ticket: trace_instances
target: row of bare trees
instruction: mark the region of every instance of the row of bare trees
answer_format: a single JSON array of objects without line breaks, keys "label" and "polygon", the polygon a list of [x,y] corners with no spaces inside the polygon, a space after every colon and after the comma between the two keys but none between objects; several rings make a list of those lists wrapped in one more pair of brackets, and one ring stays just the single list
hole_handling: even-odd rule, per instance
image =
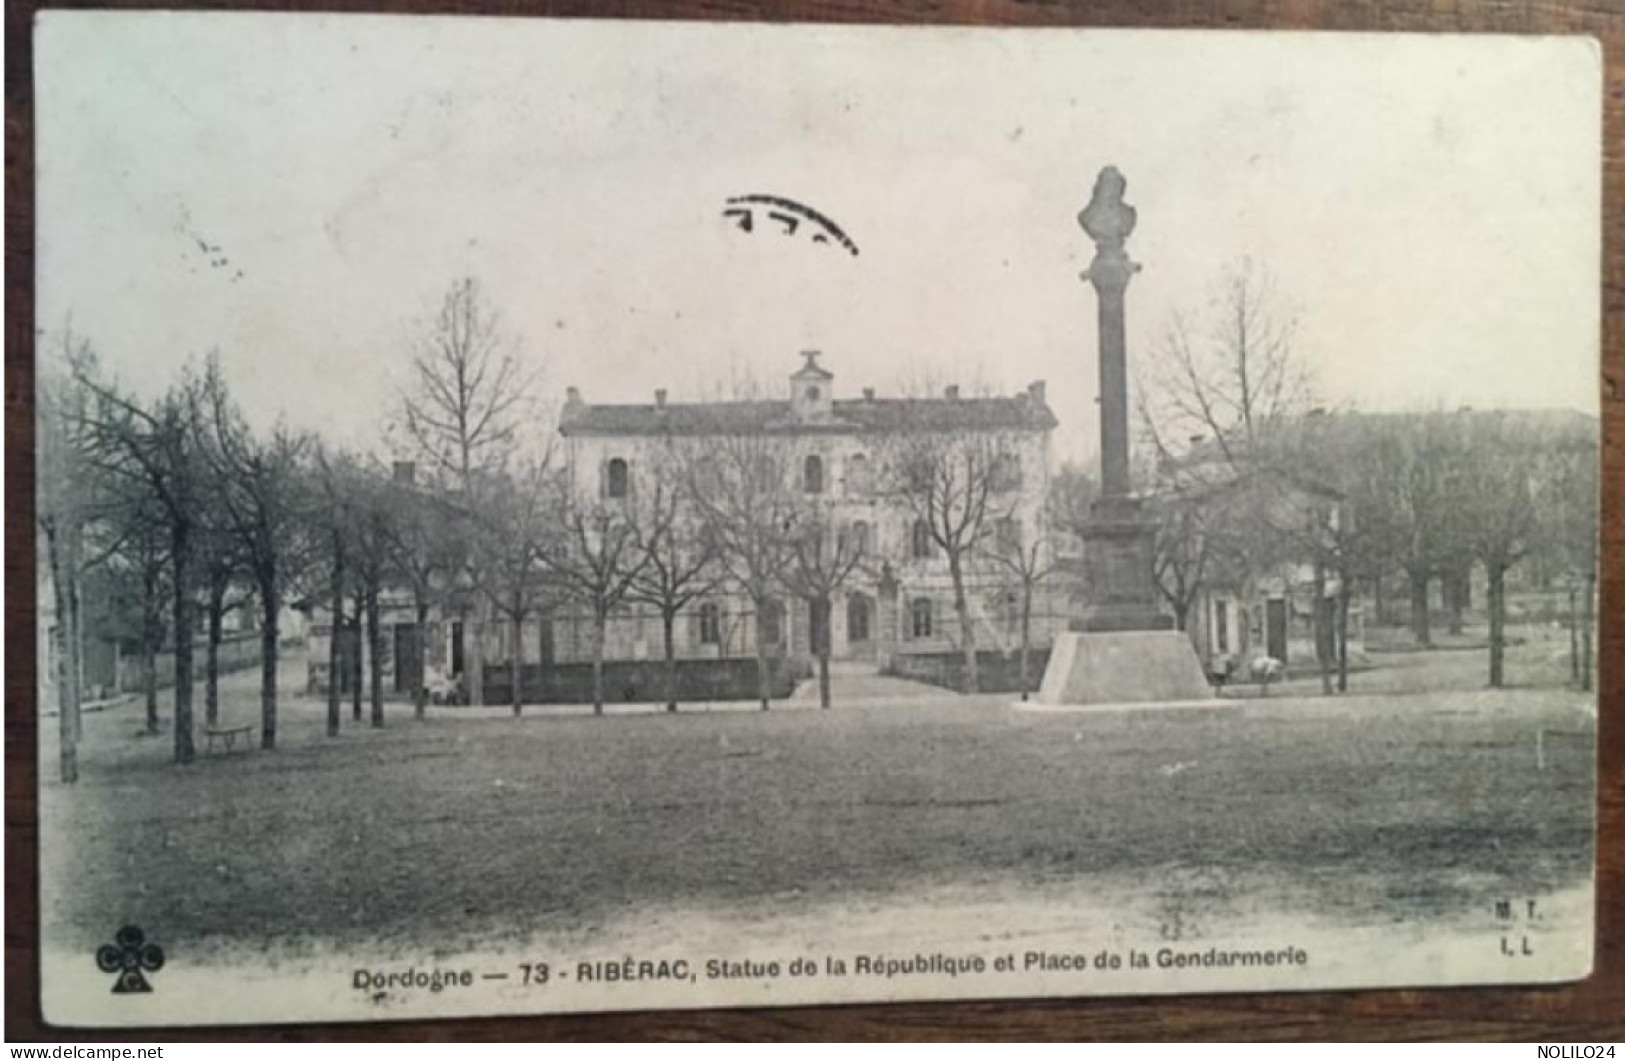
[{"label": "row of bare trees", "polygon": [[[764,629],[783,595],[806,604],[823,705],[829,706],[830,617],[834,602],[857,571],[878,579],[888,558],[840,517],[832,496],[800,489],[798,449],[787,435],[723,430],[667,442],[648,462],[648,486],[627,499],[596,496],[578,481],[573,453],[544,430],[537,375],[475,281],[461,279],[417,331],[386,444],[414,473],[281,424],[256,430],[233,398],[216,357],[191,366],[156,396],[137,393],[105,370],[89,343],[65,327],[40,365],[39,524],[56,603],[64,778],[76,775],[84,589],[130,602],[142,652],[148,730],[160,731],[157,660],[165,646],[173,653],[173,756],[182,763],[195,756],[194,645],[202,628],[204,726],[219,724],[219,654],[229,612],[250,609],[260,637],[260,743],[278,745],[280,619],[286,606],[323,606],[331,615],[327,730],[335,736],[343,724],[342,685],[352,686],[351,721],[363,722],[363,689],[370,687],[370,725],[384,725],[382,617],[386,596],[410,595],[419,645],[435,610],[472,620],[467,693],[482,703],[487,624],[499,624],[510,645],[512,710],[522,711],[522,639],[526,621],[572,610],[592,620],[594,707],[602,712],[607,631],[611,618],[628,605],[651,606],[663,623],[668,708],[677,708],[677,617],[708,594],[743,596],[754,609],[761,706],[770,701],[770,662]],[[902,402],[897,427],[876,445],[873,493],[923,528],[949,573],[969,689],[977,688],[975,628],[968,586],[972,568],[1003,572],[1022,593],[1022,660],[1025,673],[1033,595],[1050,570],[1048,542],[1036,523],[1014,540],[993,535],[1016,504],[1009,478],[1021,459],[1015,436],[950,430],[914,415],[931,404]],[[428,695],[421,677],[411,691],[416,715],[423,715]],[[342,631],[366,651],[340,652]]]},{"label": "row of bare trees", "polygon": [[[1451,606],[1453,632],[1459,633],[1469,573],[1481,569],[1488,587],[1489,683],[1505,682],[1506,575],[1522,561],[1539,557],[1544,569],[1568,571],[1587,612],[1573,618],[1576,680],[1589,682],[1590,606],[1595,588],[1598,445],[1596,422],[1577,416],[1466,410],[1373,415],[1318,410],[1303,351],[1295,344],[1295,316],[1264,270],[1243,261],[1227,270],[1204,311],[1176,318],[1144,367],[1139,410],[1158,522],[1157,583],[1182,629],[1202,592],[1217,583],[1243,588],[1265,572],[1299,564],[1313,571],[1316,639],[1324,687],[1347,688],[1348,611],[1355,592],[1380,594],[1385,578],[1403,574],[1411,595],[1410,623],[1418,644],[1431,645],[1429,584],[1442,580]],[[1336,585],[1334,614],[1328,619],[1322,601],[1328,585]]]},{"label": "row of bare trees", "polygon": [[89,584],[108,597],[138,600],[148,732],[159,732],[156,659],[167,633],[174,654],[174,756],[183,763],[195,755],[193,712],[194,632],[204,617],[204,712],[207,725],[219,718],[219,655],[226,613],[237,608],[256,608],[262,652],[262,741],[271,748],[276,740],[278,620],[289,587],[305,563],[306,542],[299,519],[300,469],[312,439],[279,426],[265,434],[252,431],[231,399],[215,360],[191,369],[155,399],[141,399],[104,372],[90,344],[65,328],[41,362],[38,408],[40,447],[37,513],[54,596],[64,779],[74,778],[80,722],[84,593]]}]

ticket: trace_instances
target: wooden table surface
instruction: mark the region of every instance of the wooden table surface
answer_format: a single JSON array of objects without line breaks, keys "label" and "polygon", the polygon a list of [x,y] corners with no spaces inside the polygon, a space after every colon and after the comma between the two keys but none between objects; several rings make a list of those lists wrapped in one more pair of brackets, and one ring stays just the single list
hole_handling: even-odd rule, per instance
[{"label": "wooden table surface", "polygon": [[1625,26],[1625,0],[1320,0],[1177,0],[1025,0],[563,0],[553,4],[470,0],[350,0],[61,4],[49,6],[243,8],[654,18],[1062,26],[1587,34],[1602,40],[1606,56],[1603,412],[1604,430],[1603,568],[1599,650],[1601,673],[1597,971],[1588,982],[1566,987],[1380,991],[1296,994],[889,1005],[674,1012],[133,1033],[59,1033],[41,1023],[37,985],[35,767],[32,477],[33,179],[30,22],[37,3],[8,1],[6,16],[6,667],[6,1036],[8,1040],[359,1039],[445,1040],[614,1039],[743,1040],[778,1039],[1511,1039],[1573,1044],[1625,1038],[1625,665],[1625,447]]}]

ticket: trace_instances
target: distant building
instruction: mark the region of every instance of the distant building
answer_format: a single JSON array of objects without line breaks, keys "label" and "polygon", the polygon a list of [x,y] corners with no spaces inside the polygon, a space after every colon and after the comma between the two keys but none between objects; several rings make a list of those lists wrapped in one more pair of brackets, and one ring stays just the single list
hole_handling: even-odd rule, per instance
[{"label": "distant building", "polygon": [[[1043,536],[1052,433],[1056,423],[1041,381],[1010,397],[963,397],[955,386],[932,398],[883,398],[866,388],[859,396],[837,397],[836,377],[809,351],[781,399],[678,403],[659,390],[651,404],[590,404],[570,387],[560,423],[570,476],[578,493],[614,500],[652,490],[666,451],[677,439],[703,443],[706,438],[760,434],[782,441],[788,452],[792,490],[827,496],[840,531],[861,542],[869,561],[853,574],[829,615],[832,658],[890,664],[900,655],[952,652],[961,646],[947,561],[882,472],[886,443],[902,431],[998,435],[1009,469],[1002,473],[988,545],[1000,536],[1016,542]],[[677,653],[681,658],[742,657],[755,654],[756,623],[750,602],[737,592],[719,592],[689,608],[677,625]],[[979,649],[1012,652],[1018,644],[1018,600],[1003,570],[978,556],[966,568],[969,608]],[[661,623],[651,607],[627,604],[611,622],[605,652],[610,659],[660,659],[663,654]],[[775,603],[776,613],[764,625],[773,655],[807,656],[811,652],[814,617],[808,603],[785,596]],[[560,661],[589,659],[591,627],[584,614],[554,617],[551,650]],[[1046,598],[1037,609],[1033,642],[1048,645],[1056,610]]]}]

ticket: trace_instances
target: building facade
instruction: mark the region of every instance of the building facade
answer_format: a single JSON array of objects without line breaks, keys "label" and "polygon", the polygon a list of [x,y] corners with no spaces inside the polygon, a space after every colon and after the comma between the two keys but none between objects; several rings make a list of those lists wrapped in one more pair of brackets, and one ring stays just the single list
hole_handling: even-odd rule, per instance
[{"label": "building facade", "polygon": [[[627,500],[651,496],[681,463],[704,451],[709,440],[745,437],[766,440],[774,447],[789,490],[821,501],[840,534],[864,557],[830,604],[828,634],[831,658],[890,666],[898,656],[957,652],[963,644],[947,557],[901,491],[895,469],[898,444],[904,434],[941,438],[945,446],[981,440],[998,461],[983,540],[964,560],[967,606],[979,650],[1013,652],[1019,647],[1020,590],[992,551],[1046,540],[1045,511],[1054,419],[1040,381],[1014,396],[970,397],[951,386],[932,398],[883,398],[869,388],[852,397],[839,396],[836,376],[809,351],[780,398],[704,403],[672,403],[661,390],[650,404],[590,404],[571,387],[559,425],[571,486],[582,499]],[[726,582],[679,615],[675,636],[678,658],[739,658],[754,655],[759,631],[771,655],[810,656],[821,632],[816,608],[786,591],[776,595],[760,625],[749,597]],[[605,655],[612,660],[661,659],[664,652],[662,623],[652,606],[627,603],[610,619]],[[591,658],[591,627],[585,616],[563,612],[550,619],[552,655],[561,662]],[[1047,647],[1054,628],[1065,627],[1044,587],[1033,607],[1032,644]]]}]

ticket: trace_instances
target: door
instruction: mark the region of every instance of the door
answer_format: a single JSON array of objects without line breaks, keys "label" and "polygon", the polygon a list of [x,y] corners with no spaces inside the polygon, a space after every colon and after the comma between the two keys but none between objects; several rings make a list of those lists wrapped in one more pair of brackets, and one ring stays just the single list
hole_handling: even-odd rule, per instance
[{"label": "door", "polygon": [[422,682],[423,663],[419,650],[417,634],[418,626],[414,623],[396,623],[394,627],[394,692],[412,692]]},{"label": "door", "polygon": [[873,657],[872,627],[874,619],[874,608],[870,597],[860,593],[854,593],[847,597],[846,630],[846,640],[849,654],[855,658],[868,659]]},{"label": "door", "polygon": [[1283,599],[1271,599],[1266,602],[1266,649],[1269,656],[1284,663],[1289,662],[1287,658],[1287,602]]},{"label": "door", "polygon": [[451,645],[450,649],[451,665],[450,669],[452,675],[463,675],[465,667],[464,624],[460,621],[452,622],[451,631]]}]

